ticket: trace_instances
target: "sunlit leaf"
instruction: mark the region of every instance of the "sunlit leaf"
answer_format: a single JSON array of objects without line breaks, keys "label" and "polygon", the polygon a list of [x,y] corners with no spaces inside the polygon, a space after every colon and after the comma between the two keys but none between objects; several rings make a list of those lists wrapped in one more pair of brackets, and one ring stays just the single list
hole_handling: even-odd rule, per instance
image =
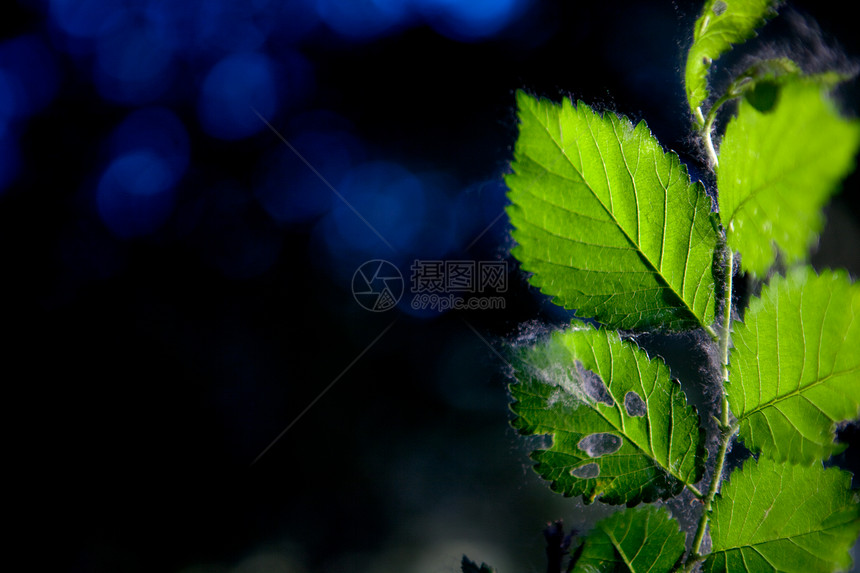
[{"label": "sunlit leaf", "polygon": [[631,329],[651,328],[678,329],[710,325],[715,314],[712,265],[717,235],[710,219],[711,203],[700,184],[691,184],[687,171],[674,153],[665,153],[643,122],[635,126],[626,119],[609,112],[600,115],[581,102],[575,106],[567,99],[560,106],[547,100],[537,100],[521,92],[517,94],[521,124],[512,173],[506,179],[512,204],[508,210],[518,244],[513,253],[532,274],[531,282],[566,308],[575,309],[580,317],[593,317],[609,327]]},{"label": "sunlit leaf", "polygon": [[685,82],[687,97],[690,108],[694,113],[708,97],[707,77],[711,64],[734,45],[742,42],[754,36],[756,30],[775,14],[774,6],[778,3],[773,0],[707,0],[699,17],[695,22],[693,43],[688,52],[685,75]]},{"label": "sunlit leaf", "polygon": [[850,567],[851,559],[849,552],[860,530],[860,507],[857,494],[851,490],[851,475],[837,468],[824,469],[818,464],[810,467],[780,463],[763,458],[757,462],[753,459],[747,460],[742,469],[733,472],[714,504],[710,527],[712,550],[703,567],[704,572],[740,572],[755,573],[775,571],[790,573],[822,573]]},{"label": "sunlit leaf", "polygon": [[860,413],[860,286],[852,284],[844,272],[824,272],[819,278],[810,267],[791,272],[787,278],[777,276],[751,304],[745,315],[743,324],[736,327],[727,390],[731,410],[740,421],[740,437],[749,448],[773,459],[809,463],[826,458],[842,449],[834,440],[835,425],[842,421],[856,419]]},{"label": "sunlit leaf", "polygon": [[699,417],[694,408],[688,405],[678,382],[670,379],[668,367],[661,359],[651,359],[633,343],[621,341],[617,333],[588,327],[579,327],[556,333],[547,340],[523,351],[517,362],[517,384],[512,385],[514,425],[523,434],[546,434],[552,437],[551,448],[532,452],[537,472],[551,483],[552,489],[571,496],[582,495],[588,503],[598,498],[606,503],[631,505],[677,494],[687,484],[694,484],[701,478],[705,457],[704,436],[699,427]]},{"label": "sunlit leaf", "polygon": [[760,112],[747,97],[740,101],[738,115],[729,122],[720,150],[718,177],[720,215],[727,232],[729,245],[741,254],[741,268],[748,272],[763,275],[775,261],[774,244],[779,248],[788,264],[805,259],[823,224],[822,207],[836,190],[841,179],[853,169],[855,153],[860,142],[860,122],[841,117],[818,78],[798,78],[778,88],[773,105]]}]

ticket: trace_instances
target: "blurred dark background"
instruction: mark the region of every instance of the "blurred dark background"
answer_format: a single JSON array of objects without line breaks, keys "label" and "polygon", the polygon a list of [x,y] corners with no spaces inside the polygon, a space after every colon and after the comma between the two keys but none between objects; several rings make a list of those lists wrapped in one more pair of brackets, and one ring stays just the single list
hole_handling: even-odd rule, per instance
[{"label": "blurred dark background", "polygon": [[[544,571],[542,527],[558,517],[579,530],[608,510],[553,495],[530,470],[525,447],[508,426],[504,345],[570,319],[528,286],[510,255],[504,181],[517,131],[513,92],[520,87],[557,100],[567,95],[647,122],[663,145],[674,150],[709,184],[689,129],[680,70],[699,2],[578,2],[414,0],[125,0],[21,0],[0,7],[0,243],[2,266],[3,379],[7,394],[6,469],[13,527],[34,544],[18,548],[36,564],[57,558],[56,570],[210,572],[453,572],[463,552],[506,571]],[[415,260],[507,261],[503,310],[417,311],[410,306],[410,265]],[[837,5],[799,1],[794,18],[777,19],[744,53],[791,49],[810,71],[824,64],[850,69],[860,53],[854,24]],[[813,261],[860,272],[857,176],[852,176],[828,211],[829,223]],[[352,293],[355,270],[371,258],[389,260],[404,274],[406,292],[397,307],[382,313],[363,309]],[[670,362],[691,355],[704,360],[693,339],[651,341]],[[724,84],[744,59],[736,52],[722,59],[713,79]],[[847,114],[858,113],[857,86],[850,81],[837,94]],[[691,395],[702,395],[694,375],[675,369]],[[856,469],[850,448],[837,462]],[[854,442],[857,431],[848,426],[842,437]]]}]

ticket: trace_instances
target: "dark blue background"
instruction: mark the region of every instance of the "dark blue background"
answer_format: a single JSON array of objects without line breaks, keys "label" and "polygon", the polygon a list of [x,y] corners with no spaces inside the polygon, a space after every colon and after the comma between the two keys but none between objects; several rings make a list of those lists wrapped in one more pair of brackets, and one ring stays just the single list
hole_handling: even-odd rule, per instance
[{"label": "dark blue background", "polygon": [[[14,478],[15,527],[36,544],[25,553],[37,563],[51,555],[64,571],[451,571],[464,550],[505,570],[543,570],[542,526],[553,518],[582,529],[600,511],[551,494],[529,469],[525,448],[508,427],[505,363],[494,353],[515,337],[568,319],[528,286],[510,256],[503,181],[517,132],[513,94],[519,87],[557,100],[566,94],[648,123],[662,144],[679,152],[697,177],[706,177],[688,127],[681,71],[698,2],[575,2],[412,0],[313,0],[273,1],[46,0],[6,3],[0,13],[0,321],[6,333],[2,365],[11,427],[6,436],[6,472]],[[393,261],[407,277],[412,260],[508,260],[510,271],[504,311],[415,312],[404,302],[390,312],[373,314],[359,307],[350,291],[353,272],[374,257]],[[860,53],[852,23],[838,9],[806,1],[797,5],[844,45],[845,59],[781,19],[748,48],[754,52],[790,44],[810,71],[824,65],[850,66]],[[814,261],[860,272],[857,176],[852,176],[828,212],[830,222]],[[691,340],[682,337],[650,342],[668,360],[703,355]],[[714,80],[723,84],[743,60],[737,52],[724,58]],[[337,378],[336,382],[255,465],[251,462]],[[838,92],[848,114],[859,110],[853,81]],[[691,396],[703,394],[690,373],[677,370]],[[385,244],[328,186],[345,198],[389,244]],[[286,139],[318,174],[283,143],[266,122]],[[851,450],[838,461],[855,468]]]}]

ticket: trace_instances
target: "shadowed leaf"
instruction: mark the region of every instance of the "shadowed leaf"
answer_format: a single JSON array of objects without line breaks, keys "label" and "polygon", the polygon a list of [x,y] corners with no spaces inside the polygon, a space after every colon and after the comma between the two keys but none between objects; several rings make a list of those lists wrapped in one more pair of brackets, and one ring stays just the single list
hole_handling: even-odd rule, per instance
[{"label": "shadowed leaf", "polygon": [[685,534],[680,531],[678,523],[670,517],[665,509],[648,506],[643,508],[631,509],[616,513],[599,522],[585,540],[584,545],[572,573],[604,573],[627,572],[633,573],[670,572],[685,551]]},{"label": "shadowed leaf", "polygon": [[[511,408],[517,416],[512,425],[524,434],[549,434],[554,439],[551,448],[533,452],[537,472],[552,483],[552,488],[566,495],[582,495],[588,503],[596,499],[612,504],[633,504],[676,495],[687,484],[695,484],[701,477],[705,458],[704,435],[700,430],[698,413],[688,405],[678,382],[670,379],[668,367],[661,359],[651,359],[634,344],[621,341],[617,333],[588,327],[557,332],[548,340],[522,352],[516,371],[517,383],[510,387],[515,402]],[[647,415],[632,415],[625,409],[625,398],[630,393],[637,394]],[[612,401],[598,400],[601,394],[594,389],[598,381]]]}]

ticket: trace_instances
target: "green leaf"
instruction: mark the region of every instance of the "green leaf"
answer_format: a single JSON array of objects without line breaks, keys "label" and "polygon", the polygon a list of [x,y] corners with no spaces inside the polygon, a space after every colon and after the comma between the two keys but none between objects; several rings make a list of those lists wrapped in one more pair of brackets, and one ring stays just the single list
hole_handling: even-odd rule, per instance
[{"label": "green leaf", "polygon": [[772,242],[777,245],[789,264],[806,258],[809,249],[823,225],[821,208],[835,191],[840,180],[853,169],[855,155],[860,138],[860,121],[842,118],[816,78],[799,78],[780,87],[775,105],[767,112],[758,111],[747,98],[741,100],[737,116],[730,121],[720,149],[720,163],[717,172],[720,214],[727,231],[729,245],[742,255],[741,266],[744,271],[763,276],[775,260]]},{"label": "green leaf", "polygon": [[661,359],[651,359],[633,343],[621,341],[616,332],[579,327],[556,333],[547,340],[523,351],[516,369],[517,384],[510,386],[515,403],[511,407],[517,418],[511,423],[523,434],[552,435],[551,448],[532,452],[537,472],[551,483],[551,488],[569,496],[582,495],[588,504],[598,498],[607,503],[632,505],[678,494],[685,484],[694,484],[701,479],[705,457],[704,434],[699,427],[699,417],[694,408],[688,405],[678,382],[670,379],[668,367]]},{"label": "green leaf", "polygon": [[700,184],[691,184],[686,169],[674,153],[665,154],[644,123],[633,126],[628,120],[608,112],[601,116],[581,102],[575,106],[568,100],[559,105],[518,92],[520,132],[515,151],[514,173],[506,178],[512,205],[507,208],[518,244],[513,253],[532,274],[531,282],[566,308],[575,309],[580,317],[592,317],[612,328],[635,329],[655,327],[678,329],[709,325],[715,315],[712,264],[717,235],[710,221],[711,202]]},{"label": "green leaf", "polygon": [[860,507],[857,495],[851,488],[851,474],[836,468],[823,469],[820,465],[809,467],[784,464],[762,458],[758,462],[749,458],[741,470],[734,471],[714,503],[710,526],[712,549],[703,567],[704,572],[747,572],[778,571],[788,573],[810,573],[827,572],[850,567],[851,559],[849,552],[860,530]]},{"label": "green leaf", "polygon": [[607,573],[624,572],[639,573],[651,572],[655,573],[671,571],[685,551],[685,534],[680,531],[678,523],[670,517],[665,509],[647,506],[642,508],[630,509],[616,513],[598,523],[586,539],[572,573]]},{"label": "green leaf", "polygon": [[852,284],[844,272],[824,272],[819,278],[811,268],[802,268],[790,273],[787,278],[777,276],[750,305],[742,325],[735,329],[730,363],[731,375],[726,387],[731,410],[740,422],[740,436],[748,448],[778,460],[807,463],[827,458],[842,449],[834,440],[835,423],[858,418],[860,411],[860,286]]},{"label": "green leaf", "polygon": [[691,111],[695,113],[708,96],[707,77],[711,63],[732,48],[733,44],[740,43],[754,36],[757,29],[777,13],[774,8],[777,3],[772,0],[707,0],[700,16],[695,23],[693,43],[688,52],[685,75],[686,94]]}]

